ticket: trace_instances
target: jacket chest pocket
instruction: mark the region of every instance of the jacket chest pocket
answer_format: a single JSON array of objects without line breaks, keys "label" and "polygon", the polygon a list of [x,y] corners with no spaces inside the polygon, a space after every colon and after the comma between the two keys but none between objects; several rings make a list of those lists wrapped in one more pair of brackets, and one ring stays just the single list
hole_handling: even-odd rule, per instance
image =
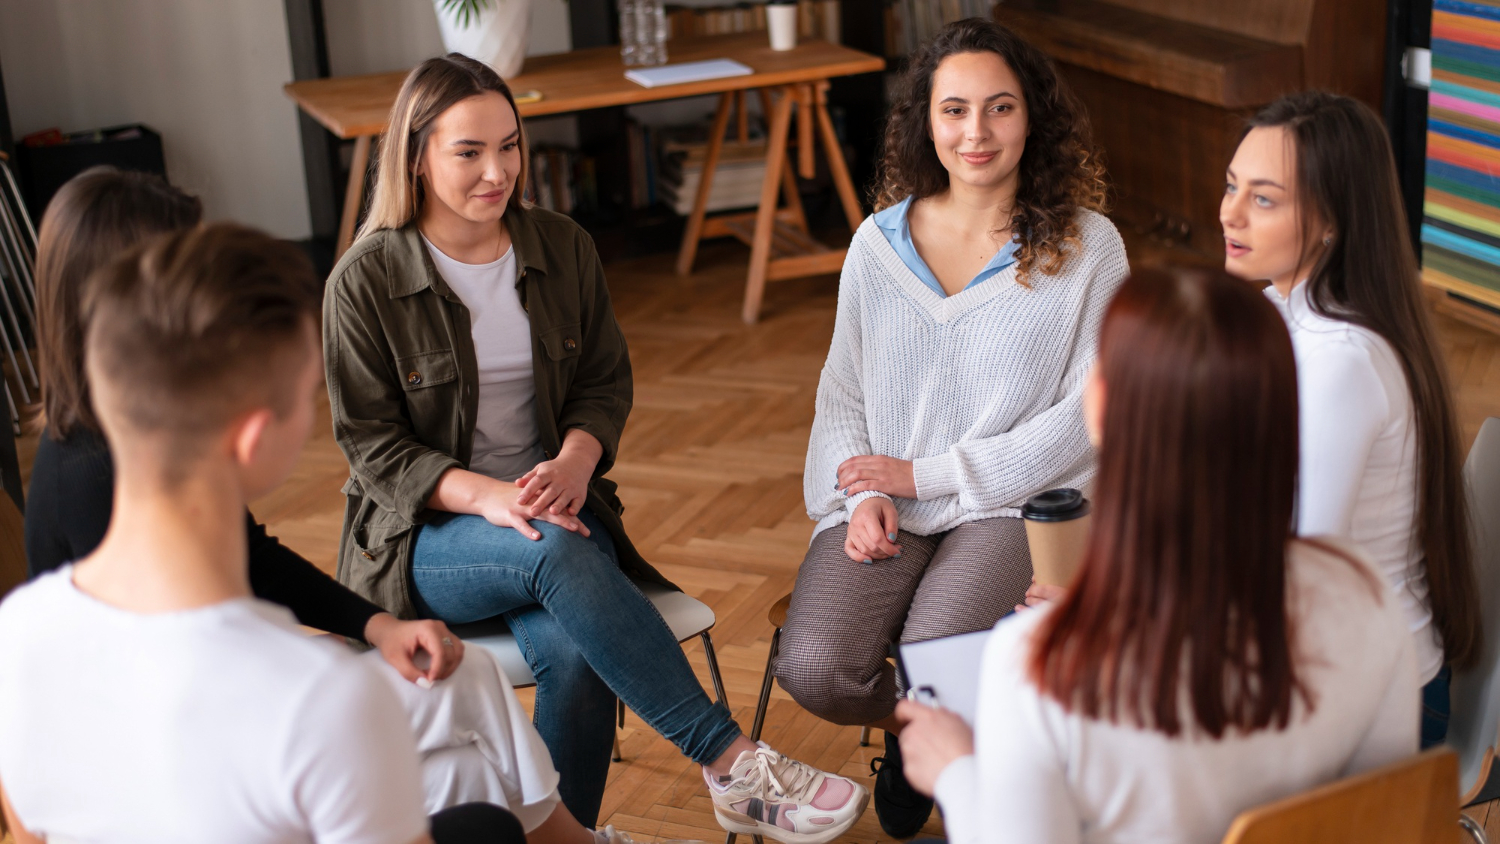
[{"label": "jacket chest pocket", "polygon": [[572,323],[555,326],[540,332],[540,340],[550,360],[556,363],[575,361],[582,353],[582,339],[579,323]]},{"label": "jacket chest pocket", "polygon": [[451,428],[452,421],[460,413],[459,380],[455,353],[450,348],[397,356],[395,360],[396,372],[404,393],[414,432],[430,446],[451,450],[452,445],[438,440]]}]

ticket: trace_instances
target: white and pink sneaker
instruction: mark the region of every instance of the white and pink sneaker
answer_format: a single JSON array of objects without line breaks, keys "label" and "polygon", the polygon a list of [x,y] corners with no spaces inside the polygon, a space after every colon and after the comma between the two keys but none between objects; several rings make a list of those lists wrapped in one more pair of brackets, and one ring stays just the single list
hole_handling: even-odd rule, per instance
[{"label": "white and pink sneaker", "polygon": [[781,754],[761,742],[758,750],[742,752],[728,775],[716,782],[705,768],[704,775],[707,780],[717,819],[728,832],[768,837],[789,844],[826,844],[846,832],[859,818],[868,804],[870,794],[864,787],[846,778],[823,772]]}]

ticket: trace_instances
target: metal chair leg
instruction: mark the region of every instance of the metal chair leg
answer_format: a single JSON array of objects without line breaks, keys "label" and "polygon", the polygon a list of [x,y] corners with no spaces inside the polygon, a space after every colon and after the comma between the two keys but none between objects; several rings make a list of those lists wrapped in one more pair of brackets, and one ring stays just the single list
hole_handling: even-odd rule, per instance
[{"label": "metal chair leg", "polygon": [[[768,707],[768,703],[774,677],[772,671],[775,659],[779,650],[780,628],[776,628],[773,634],[768,655],[767,665],[759,698],[755,717],[749,738],[753,741],[759,741]],[[725,844],[735,844],[737,837],[737,833],[729,832],[726,835]],[[764,844],[761,836],[755,834],[752,838],[756,844]]]},{"label": "metal chair leg", "polygon": [[1483,829],[1480,825],[1467,815],[1460,814],[1459,819],[1459,825],[1476,844],[1487,844],[1487,838]]},{"label": "metal chair leg", "polygon": [[727,698],[711,637],[708,631],[703,631],[701,636],[718,703],[728,709]]},{"label": "metal chair leg", "polygon": [[870,747],[871,729],[867,724],[861,728],[860,741],[860,747]]},{"label": "metal chair leg", "polygon": [[774,661],[778,653],[781,631],[778,627],[773,634],[769,650],[767,663],[750,737],[751,741],[759,741],[768,707],[769,698],[774,680],[773,671]]},{"label": "metal chair leg", "polygon": [[614,763],[623,761],[622,753],[618,730],[624,728],[625,718],[625,706],[622,699],[617,698],[617,725],[614,737],[613,748],[611,759]]}]

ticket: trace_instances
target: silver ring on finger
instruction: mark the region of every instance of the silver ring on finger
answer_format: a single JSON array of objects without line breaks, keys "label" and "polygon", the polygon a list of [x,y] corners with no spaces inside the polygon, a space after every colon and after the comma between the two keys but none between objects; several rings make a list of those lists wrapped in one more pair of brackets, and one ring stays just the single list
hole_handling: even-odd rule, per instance
[{"label": "silver ring on finger", "polygon": [[454,643],[451,637],[443,637],[441,641],[445,647],[452,647]]}]

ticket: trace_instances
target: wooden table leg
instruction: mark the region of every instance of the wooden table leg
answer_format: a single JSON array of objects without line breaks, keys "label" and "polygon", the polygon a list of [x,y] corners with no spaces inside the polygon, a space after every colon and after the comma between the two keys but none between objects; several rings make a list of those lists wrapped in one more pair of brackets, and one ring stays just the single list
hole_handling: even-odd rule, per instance
[{"label": "wooden table leg", "polygon": [[740,144],[748,144],[749,130],[747,104],[746,91],[740,90],[734,92],[735,104],[737,115],[737,139]]},{"label": "wooden table leg", "polygon": [[786,210],[790,212],[792,218],[791,223],[804,233],[809,233],[804,207],[801,200],[795,173],[791,167],[783,167],[782,187],[787,207]]},{"label": "wooden table leg", "polygon": [[363,203],[365,182],[373,136],[363,135],[356,138],[339,231],[335,260],[342,256],[352,243]]},{"label": "wooden table leg", "polygon": [[772,108],[767,135],[766,167],[756,218],[742,317],[745,323],[753,324],[757,322],[766,282],[778,197],[781,186],[781,172],[786,163],[786,152],[791,110],[795,93],[793,86],[783,86]]},{"label": "wooden table leg", "polygon": [[677,275],[687,275],[691,273],[702,232],[714,174],[720,154],[734,96],[731,92],[724,92],[720,97],[709,139],[694,205],[685,229],[676,267]]},{"label": "wooden table leg", "polygon": [[798,131],[799,154],[798,159],[798,171],[803,179],[812,179],[815,175],[814,125],[814,96],[812,86],[808,84],[798,84],[795,88],[797,95]]},{"label": "wooden table leg", "polygon": [[829,168],[841,201],[851,231],[857,231],[863,219],[863,212],[852,182],[842,150],[827,109],[827,91],[829,86],[827,80],[817,83],[816,96],[816,113],[822,140],[829,163]]}]

